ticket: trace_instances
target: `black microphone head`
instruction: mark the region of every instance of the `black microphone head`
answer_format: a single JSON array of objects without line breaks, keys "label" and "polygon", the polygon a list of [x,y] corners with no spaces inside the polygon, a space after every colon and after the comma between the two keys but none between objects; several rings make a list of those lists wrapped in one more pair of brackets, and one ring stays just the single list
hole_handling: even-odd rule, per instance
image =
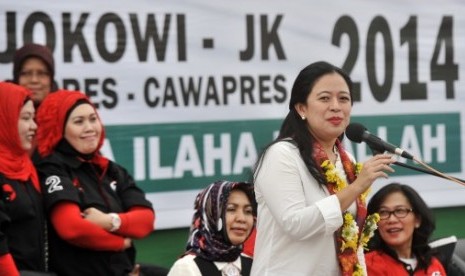
[{"label": "black microphone head", "polygon": [[366,130],[366,129],[362,124],[356,123],[350,123],[346,129],[345,133],[349,140],[350,140],[357,143],[361,143],[363,140],[363,135]]}]

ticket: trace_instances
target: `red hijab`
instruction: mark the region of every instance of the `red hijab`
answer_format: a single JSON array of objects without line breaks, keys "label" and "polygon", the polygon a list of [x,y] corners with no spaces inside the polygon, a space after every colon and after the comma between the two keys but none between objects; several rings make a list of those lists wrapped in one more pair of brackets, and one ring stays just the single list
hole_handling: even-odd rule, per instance
[{"label": "red hijab", "polygon": [[[64,133],[65,125],[71,111],[76,105],[77,101],[84,101],[91,105],[96,110],[94,106],[86,95],[79,91],[58,90],[58,91],[49,94],[39,106],[36,118],[38,124],[37,141],[39,154],[43,157],[50,155],[58,144],[64,137]],[[104,142],[105,134],[102,124],[102,132],[98,146],[91,161],[105,170],[108,165],[108,159],[100,155],[99,151]]]},{"label": "red hijab", "polygon": [[31,94],[26,88],[15,84],[4,82],[0,82],[0,169],[0,173],[10,179],[24,181],[31,180],[37,191],[40,191],[38,176],[27,151],[22,147],[19,135],[18,123],[21,110],[26,102],[30,100]]}]

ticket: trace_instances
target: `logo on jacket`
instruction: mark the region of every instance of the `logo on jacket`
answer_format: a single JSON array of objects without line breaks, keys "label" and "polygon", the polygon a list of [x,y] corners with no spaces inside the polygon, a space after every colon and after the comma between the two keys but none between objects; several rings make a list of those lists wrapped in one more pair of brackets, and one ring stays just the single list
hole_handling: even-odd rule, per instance
[{"label": "logo on jacket", "polygon": [[112,181],[109,185],[110,185],[110,188],[114,191],[116,191],[117,187],[117,182],[116,181]]},{"label": "logo on jacket", "polygon": [[47,192],[50,194],[56,191],[60,191],[63,190],[63,186],[61,184],[61,180],[58,176],[54,175],[48,177],[45,182],[45,185],[48,186]]},{"label": "logo on jacket", "polygon": [[15,200],[16,197],[16,193],[12,186],[10,184],[6,184],[6,183],[2,185],[3,195],[3,199],[7,201],[11,201]]}]

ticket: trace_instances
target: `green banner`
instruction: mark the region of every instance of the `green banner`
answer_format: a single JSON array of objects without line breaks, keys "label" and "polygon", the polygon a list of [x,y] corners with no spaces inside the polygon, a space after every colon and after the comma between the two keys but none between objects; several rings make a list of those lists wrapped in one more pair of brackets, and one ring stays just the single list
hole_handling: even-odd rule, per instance
[{"label": "green banner", "polygon": [[[191,123],[113,126],[106,128],[112,153],[116,161],[126,167],[133,175],[140,186],[147,192],[172,191],[198,189],[213,181],[220,179],[237,180],[249,180],[250,170],[262,148],[273,140],[281,124],[281,120],[251,120],[245,121],[200,122]],[[357,116],[352,118],[352,122],[362,123],[372,133],[406,150],[435,168],[446,173],[461,172],[460,117],[458,113],[438,114],[371,116]],[[357,160],[372,153],[365,145],[365,152],[359,153],[358,148],[366,144],[352,144],[352,150]],[[419,172],[395,166],[397,176],[418,174]],[[418,165],[408,161],[408,165]]]}]

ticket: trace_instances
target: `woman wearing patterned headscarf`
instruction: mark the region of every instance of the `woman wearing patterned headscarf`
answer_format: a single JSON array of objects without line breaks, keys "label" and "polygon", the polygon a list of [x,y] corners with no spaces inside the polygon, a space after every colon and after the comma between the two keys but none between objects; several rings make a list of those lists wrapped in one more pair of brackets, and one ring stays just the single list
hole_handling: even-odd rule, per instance
[{"label": "woman wearing patterned headscarf", "polygon": [[50,267],[60,275],[126,275],[138,269],[135,263],[135,253],[131,240],[144,237],[153,231],[154,213],[151,203],[146,199],[143,191],[137,187],[133,179],[124,168],[102,156],[99,152],[104,140],[105,133],[97,111],[86,96],[82,92],[61,90],[48,95],[38,109],[37,120],[39,127],[37,135],[38,151],[43,159],[36,165],[43,186],[45,206],[51,223],[50,231]]},{"label": "woman wearing patterned headscarf", "polygon": [[0,275],[19,275],[19,271],[29,270],[45,272],[47,270],[46,259],[45,222],[43,213],[39,182],[36,171],[28,155],[28,150],[32,147],[32,143],[37,127],[34,121],[35,110],[31,98],[31,93],[24,88],[15,84],[2,82],[0,86],[0,141]]},{"label": "woman wearing patterned headscarf", "polygon": [[186,249],[182,257],[175,262],[168,275],[173,276],[198,276],[202,275],[217,276],[249,276],[252,259],[242,255],[242,245],[249,236],[254,226],[255,216],[255,203],[252,184],[241,182],[218,181],[211,184],[199,193],[194,204],[194,214]]}]

